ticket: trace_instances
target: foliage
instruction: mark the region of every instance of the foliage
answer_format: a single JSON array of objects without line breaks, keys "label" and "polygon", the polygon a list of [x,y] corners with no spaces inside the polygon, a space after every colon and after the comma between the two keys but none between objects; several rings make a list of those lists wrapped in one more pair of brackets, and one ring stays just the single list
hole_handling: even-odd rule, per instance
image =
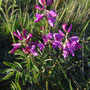
[{"label": "foliage", "polygon": [[[82,49],[75,51],[75,55],[74,57],[70,56],[65,60],[63,57],[62,52],[59,52],[59,50],[54,50],[52,47],[48,46],[42,51],[41,52],[39,48],[36,49],[38,53],[38,54],[37,58],[32,55],[28,55],[21,51],[23,50],[17,50],[12,56],[12,61],[6,60],[11,58],[7,55],[1,56],[5,59],[3,63],[8,67],[2,67],[0,68],[5,68],[0,70],[0,78],[0,82],[4,83],[4,81],[5,81],[11,85],[11,90],[20,90],[28,88],[31,89],[37,89],[35,90],[42,89],[49,89],[56,90],[60,89],[63,90],[63,89],[67,90],[80,89],[80,90],[85,89],[89,90],[89,83],[90,85],[89,76],[89,69],[88,65],[90,65],[90,58],[89,54],[90,50],[89,43],[90,38],[89,35],[89,26],[90,20],[88,20],[89,18],[89,0],[54,0],[54,3],[48,7],[46,8],[52,10],[52,8],[56,10],[57,15],[58,15],[56,19],[55,27],[51,27],[48,25],[44,17],[40,22],[36,23],[34,22],[35,20],[35,10],[38,14],[43,12],[35,9],[34,6],[35,3],[39,5],[38,0],[36,0],[36,2],[32,0],[0,0],[0,24],[1,22],[0,29],[0,33],[1,33],[0,37],[2,37],[6,39],[8,37],[10,41],[10,43],[13,42],[13,43],[18,42],[17,38],[15,38],[13,34],[14,30],[16,33],[16,29],[19,29],[21,34],[23,29],[25,29],[29,32],[33,34],[32,42],[33,41],[38,41],[39,39],[39,43],[42,43],[43,41],[42,35],[46,35],[49,33],[47,32],[58,33],[58,29],[62,30],[62,26],[61,28],[62,23],[66,22],[68,26],[68,24],[72,23],[73,27],[71,32],[68,34],[73,35],[78,35],[80,39],[80,42],[82,46]],[[1,44],[0,47],[1,52],[5,49],[6,54],[7,54],[10,49],[11,51],[11,45],[7,46],[6,48],[10,47],[9,48],[6,52],[6,49],[1,47]],[[40,25],[45,26],[45,30],[40,29]],[[7,43],[5,40],[5,47]],[[0,39],[1,43],[2,39]]]}]

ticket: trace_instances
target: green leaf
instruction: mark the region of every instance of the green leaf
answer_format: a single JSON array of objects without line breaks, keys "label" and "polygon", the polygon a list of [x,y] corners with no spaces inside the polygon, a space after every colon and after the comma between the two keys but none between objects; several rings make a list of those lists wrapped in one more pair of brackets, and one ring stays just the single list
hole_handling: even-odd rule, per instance
[{"label": "green leaf", "polygon": [[30,59],[30,67],[33,68],[33,63]]},{"label": "green leaf", "polygon": [[17,88],[16,84],[12,81],[11,88],[11,90],[17,90]]},{"label": "green leaf", "polygon": [[8,13],[12,7],[18,7],[18,5],[11,5],[8,9]]},{"label": "green leaf", "polygon": [[33,65],[33,68],[36,69],[34,70],[38,72],[40,70],[36,67],[38,66]]},{"label": "green leaf", "polygon": [[0,7],[1,9],[2,0],[0,0]]},{"label": "green leaf", "polygon": [[64,75],[68,82],[68,79],[67,75],[62,66],[59,62],[57,59],[57,61],[59,66]]},{"label": "green leaf", "polygon": [[19,84],[20,83],[14,83],[12,80],[11,89],[12,90],[21,90],[21,88]]},{"label": "green leaf", "polygon": [[90,39],[90,35],[87,39],[88,42]]},{"label": "green leaf", "polygon": [[16,68],[19,69],[23,69],[22,65],[20,63],[16,62],[14,62]]},{"label": "green leaf", "polygon": [[20,83],[16,83],[17,87],[17,90],[21,90],[21,88],[19,84]]},{"label": "green leaf", "polygon": [[9,74],[4,77],[0,79],[0,82],[8,79],[12,76],[14,75],[14,71],[9,73],[7,73]]},{"label": "green leaf", "polygon": [[71,80],[69,78],[69,84],[70,90],[73,90],[71,83]]},{"label": "green leaf", "polygon": [[46,59],[45,62],[49,61],[53,61],[53,59]]},{"label": "green leaf", "polygon": [[25,86],[25,72],[23,70],[22,75],[23,83]]},{"label": "green leaf", "polygon": [[1,75],[2,74],[7,73],[9,73],[15,70],[13,69],[9,68],[11,69],[6,69],[0,70]]},{"label": "green leaf", "polygon": [[80,35],[80,38],[82,36],[86,29],[90,21],[90,20],[89,20],[82,31]]},{"label": "green leaf", "polygon": [[3,62],[4,64],[12,68],[15,68],[15,65],[13,63],[7,62]]},{"label": "green leaf", "polygon": [[11,86],[11,90],[15,90],[15,88],[13,84],[9,85]]},{"label": "green leaf", "polygon": [[66,11],[66,8],[65,8],[62,13],[59,19],[58,18],[58,23],[57,24],[60,22],[64,15]]},{"label": "green leaf", "polygon": [[19,82],[19,78],[20,74],[18,71],[16,74],[15,81],[15,83],[18,83]]},{"label": "green leaf", "polygon": [[19,56],[15,59],[20,60],[24,60],[26,58],[23,56]]}]

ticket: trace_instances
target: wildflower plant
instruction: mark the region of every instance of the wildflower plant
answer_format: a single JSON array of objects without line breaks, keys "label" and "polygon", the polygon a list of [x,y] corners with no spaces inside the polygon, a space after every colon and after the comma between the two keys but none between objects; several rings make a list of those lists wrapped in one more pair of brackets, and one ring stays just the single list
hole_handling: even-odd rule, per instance
[{"label": "wildflower plant", "polygon": [[[8,75],[10,78],[13,75],[15,75],[15,84],[13,80],[11,86],[13,88],[19,88],[21,90],[21,88],[19,84],[20,80],[22,81],[21,86],[22,84],[25,85],[27,83],[31,83],[29,84],[36,83],[40,87],[38,88],[42,88],[40,84],[40,81],[42,81],[46,82],[46,90],[48,90],[48,84],[49,80],[52,76],[54,68],[57,67],[57,63],[59,65],[61,70],[65,76],[69,83],[69,80],[62,68],[60,64],[62,64],[63,63],[59,61],[60,59],[60,57],[63,61],[67,60],[67,59],[70,53],[73,56],[75,56],[75,52],[73,51],[80,49],[81,47],[81,45],[79,43],[79,37],[77,36],[71,36],[70,38],[69,34],[72,28],[72,24],[71,24],[68,29],[66,24],[63,24],[62,27],[63,30],[58,30],[58,33],[54,32],[55,33],[50,32],[46,35],[43,34],[41,38],[43,40],[33,41],[33,37],[34,37],[32,33],[29,33],[27,36],[27,31],[25,30],[23,30],[22,35],[18,29],[16,34],[16,32],[13,32],[13,35],[19,39],[18,43],[15,43],[11,45],[15,47],[9,52],[12,54],[18,55],[22,60],[19,64],[19,62],[9,63],[11,62],[3,62],[8,66],[12,68],[10,68],[5,70],[4,73],[7,73],[8,71]],[[51,27],[54,27],[54,22],[55,24],[57,13],[56,15],[55,10],[47,10],[47,6],[51,6],[49,5],[53,4],[53,0],[39,0],[39,2],[41,5],[42,6],[36,5],[35,4],[35,8],[41,10],[43,10],[43,13],[41,14],[36,13],[36,20],[34,21],[35,23],[41,21],[42,18],[45,17]],[[5,76],[5,77],[0,81],[5,80],[9,78],[4,78],[8,76]],[[44,27],[43,27],[44,30],[46,28]],[[42,26],[41,24],[41,27],[39,28],[42,28]],[[15,86],[17,87],[13,87],[13,85]],[[65,33],[62,32],[64,31]],[[18,78],[21,77],[20,79]],[[45,78],[42,78],[43,77]]]},{"label": "wildflower plant", "polygon": [[41,7],[37,5],[35,5],[35,7],[36,9],[43,10],[43,13],[41,14],[36,13],[36,18],[35,22],[37,22],[41,21],[42,18],[45,17],[49,24],[49,25],[53,27],[54,25],[54,23],[56,20],[57,13],[56,15],[55,10],[52,10],[50,11],[46,9],[47,7],[48,6],[52,4],[53,2],[53,0],[39,0],[39,3],[43,6]]}]

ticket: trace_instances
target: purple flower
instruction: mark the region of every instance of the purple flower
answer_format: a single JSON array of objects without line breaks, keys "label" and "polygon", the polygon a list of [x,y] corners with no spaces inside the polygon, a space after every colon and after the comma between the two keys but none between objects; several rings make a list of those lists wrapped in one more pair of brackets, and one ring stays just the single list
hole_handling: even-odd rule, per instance
[{"label": "purple flower", "polygon": [[69,54],[69,50],[68,49],[65,45],[64,43],[63,48],[63,55],[65,59],[67,58]]},{"label": "purple flower", "polygon": [[65,35],[60,29],[59,32],[64,38],[65,36]]},{"label": "purple flower", "polygon": [[56,22],[56,18],[54,18],[58,15],[55,13],[55,10],[51,10],[53,11],[48,11],[45,13],[44,14],[40,14],[36,13],[36,20],[33,22],[40,22],[43,17],[46,17],[48,22],[50,25],[51,26],[53,27],[54,25],[55,20]]},{"label": "purple flower", "polygon": [[53,34],[51,33],[49,33],[49,34],[45,36],[46,35],[42,35],[43,39],[43,40],[45,43],[46,45],[47,43],[47,42],[53,38]]},{"label": "purple flower", "polygon": [[27,37],[26,39],[25,37],[26,42],[31,41],[29,40],[33,37],[31,33],[29,33]]},{"label": "purple flower", "polygon": [[45,13],[47,14],[45,15],[47,18],[49,25],[53,27],[54,25],[55,27],[54,23],[56,20],[57,13],[56,15],[55,10],[52,10]]},{"label": "purple flower", "polygon": [[52,10],[47,13],[49,14],[48,17],[52,17],[50,16],[55,17],[58,15],[55,13],[55,12],[55,10]]},{"label": "purple flower", "polygon": [[69,27],[67,31],[67,25],[65,24],[63,24],[62,27],[65,32],[68,33],[70,32],[72,28],[72,23]]},{"label": "purple flower", "polygon": [[39,43],[38,46],[40,49],[41,50],[43,50],[46,45],[47,45],[49,41],[52,42],[53,35],[54,34],[50,33],[47,35],[42,35],[42,39],[43,37],[44,45],[43,43]]},{"label": "purple flower", "polygon": [[39,0],[39,3],[43,6],[48,6],[52,4],[53,2],[53,0]]},{"label": "purple flower", "polygon": [[20,49],[21,43],[15,43],[17,44],[13,44],[11,45],[15,47],[11,50],[11,54],[15,52],[19,47]]},{"label": "purple flower", "polygon": [[38,55],[36,51],[34,50],[36,50],[36,46],[34,45],[31,46],[27,45],[26,47],[21,50],[24,52],[24,53],[36,56]]},{"label": "purple flower", "polygon": [[68,56],[70,53],[73,57],[74,55],[74,50],[77,50],[81,48],[81,45],[79,43],[79,38],[76,36],[72,36],[72,37],[68,39],[68,41],[63,44],[63,54],[64,58],[68,57]]},{"label": "purple flower", "polygon": [[36,20],[33,22],[38,22],[45,16],[42,14],[43,15],[36,13]]},{"label": "purple flower", "polygon": [[23,39],[24,41],[24,38],[27,43],[30,39],[31,38],[33,37],[31,33],[29,33],[27,37],[26,32],[26,30],[23,30],[23,37],[22,35],[19,31],[18,29],[16,34],[16,32],[13,32],[13,35],[17,37],[18,39],[22,41]]},{"label": "purple flower", "polygon": [[36,20],[33,22],[40,22],[43,17],[47,17],[46,18],[50,26],[53,26],[51,27],[55,26],[54,23],[56,20],[56,18],[54,18],[58,15],[55,13],[55,10],[51,10],[51,11],[46,10],[46,8],[45,7],[53,3],[53,0],[46,0],[48,1],[44,0],[39,0],[39,3],[43,6],[41,7],[37,5],[35,5],[35,8],[40,10],[44,10],[44,12],[45,13],[41,14],[36,13]]},{"label": "purple flower", "polygon": [[42,34],[43,40],[46,44],[48,40],[47,36],[43,35]]},{"label": "purple flower", "polygon": [[52,41],[52,44],[53,48],[57,48],[58,47],[62,49],[62,45],[60,41]]},{"label": "purple flower", "polygon": [[65,24],[62,25],[63,30],[67,33],[66,36],[65,35],[60,29],[59,31],[62,35],[63,37],[64,35],[66,39],[63,45],[63,55],[65,59],[67,58],[70,53],[73,57],[74,55],[74,50],[77,50],[82,47],[81,46],[79,43],[79,38],[76,36],[72,36],[71,38],[67,38],[67,34],[71,31],[72,27],[72,23],[69,27],[67,31],[67,25]]},{"label": "purple flower", "polygon": [[35,8],[40,10],[44,10],[46,8],[43,6],[41,7],[37,5],[35,5]]},{"label": "purple flower", "polygon": [[54,32],[53,36],[55,40],[55,41],[59,41],[60,42],[63,38],[64,36],[61,35],[63,34],[55,33]]},{"label": "purple flower", "polygon": [[53,34],[51,33],[50,32],[47,36],[47,37],[50,41],[53,37]]},{"label": "purple flower", "polygon": [[36,45],[40,42],[36,41],[33,41],[28,44],[32,45]]},{"label": "purple flower", "polygon": [[[20,41],[24,41],[24,43],[27,43],[29,42],[32,37],[32,34],[30,32],[27,37],[26,32],[26,30],[23,30],[23,36],[19,31],[18,29],[16,34],[16,32],[13,32],[13,35],[17,37]],[[20,47],[23,43],[22,42],[14,44],[11,45],[15,47],[11,50],[11,53],[14,53],[19,47],[20,49]]]},{"label": "purple flower", "polygon": [[39,43],[38,46],[42,52],[43,48],[44,50],[45,45],[46,44]]},{"label": "purple flower", "polygon": [[82,47],[81,46],[79,43],[79,38],[76,36],[72,36],[70,39],[69,43],[70,43],[72,48],[74,49],[72,50],[76,50]]},{"label": "purple flower", "polygon": [[52,4],[53,2],[53,0],[47,0],[47,4],[48,6]]},{"label": "purple flower", "polygon": [[50,26],[54,27],[55,26],[54,23],[56,20],[56,18],[50,17],[51,18],[47,17],[48,22]]},{"label": "purple flower", "polygon": [[13,32],[13,35],[17,37],[19,40],[23,40],[23,39],[22,35],[19,31],[18,29],[16,34],[16,32]]},{"label": "purple flower", "polygon": [[39,0],[39,3],[44,6],[46,4],[46,0]]}]

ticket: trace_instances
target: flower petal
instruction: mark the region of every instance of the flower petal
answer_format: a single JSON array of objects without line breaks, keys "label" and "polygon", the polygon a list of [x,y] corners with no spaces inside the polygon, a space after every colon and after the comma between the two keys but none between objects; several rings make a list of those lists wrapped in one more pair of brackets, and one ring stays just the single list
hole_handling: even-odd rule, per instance
[{"label": "flower petal", "polygon": [[61,41],[62,40],[64,36],[62,36],[62,35],[58,33],[54,33],[53,36],[56,42],[57,41]]},{"label": "flower petal", "polygon": [[18,31],[20,30],[17,30],[18,36],[22,37],[22,34]]},{"label": "flower petal", "polygon": [[79,42],[79,37],[77,36],[72,36],[70,39],[71,42]]},{"label": "flower petal", "polygon": [[15,32],[13,32],[13,35],[17,37],[18,37],[18,34]]},{"label": "flower petal", "polygon": [[20,46],[18,46],[14,47],[11,51],[11,54],[15,52]]},{"label": "flower petal", "polygon": [[26,38],[27,37],[26,34],[27,31],[25,30],[23,30],[23,37]]},{"label": "flower petal", "polygon": [[72,56],[74,56],[74,52],[73,49],[70,48],[69,51]]},{"label": "flower petal", "polygon": [[[19,32],[19,30],[17,30],[17,33],[13,32],[13,35],[16,36],[19,40],[23,40],[21,33]],[[17,34],[18,33],[18,34]]]},{"label": "flower petal", "polygon": [[39,22],[43,17],[43,15],[36,13],[36,20],[33,22]]},{"label": "flower petal", "polygon": [[65,35],[60,29],[59,32],[62,36],[66,36]]},{"label": "flower petal", "polygon": [[55,12],[55,10],[51,10],[53,11],[49,11],[49,13],[52,17],[56,17],[57,15]]},{"label": "flower petal", "polygon": [[17,44],[12,44],[12,46],[16,46],[14,47],[19,46],[20,48],[21,44],[22,43],[15,43]]},{"label": "flower petal", "polygon": [[43,5],[42,8],[38,5],[35,5],[35,8],[40,10],[44,10],[45,8]]},{"label": "flower petal", "polygon": [[62,48],[62,46],[61,42],[53,41],[52,40],[52,45],[57,46],[57,47]]},{"label": "flower petal", "polygon": [[62,27],[65,32],[66,32],[67,28],[67,25],[65,24],[63,24]]},{"label": "flower petal", "polygon": [[53,38],[53,34],[51,33],[50,32],[47,36],[48,39],[52,39]]},{"label": "flower petal", "polygon": [[82,48],[80,44],[78,42],[76,45],[76,49],[78,49]]},{"label": "flower petal", "polygon": [[31,51],[36,50],[36,46],[34,45],[32,45],[31,50],[33,50]]},{"label": "flower petal", "polygon": [[47,18],[49,25],[53,27],[55,26],[54,23],[56,20],[55,18],[49,17],[51,18]]},{"label": "flower petal", "polygon": [[43,50],[45,45],[41,43],[39,43],[38,46],[40,49],[41,50]]},{"label": "flower petal", "polygon": [[30,32],[26,39],[26,43],[27,42],[33,37],[31,33]]},{"label": "flower petal", "polygon": [[47,0],[47,4],[48,6],[52,4],[53,2],[53,0]]},{"label": "flower petal", "polygon": [[45,44],[48,40],[47,36],[43,35],[42,34],[43,40],[45,42]]},{"label": "flower petal", "polygon": [[28,54],[28,50],[27,52],[26,49],[23,48],[22,51],[27,54]]},{"label": "flower petal", "polygon": [[46,3],[46,1],[44,0],[39,0],[39,3],[44,6]]},{"label": "flower petal", "polygon": [[63,48],[63,54],[65,60],[68,56],[69,54],[69,52],[67,48],[66,47],[64,50]]},{"label": "flower petal", "polygon": [[69,27],[67,32],[69,33],[70,32],[72,28],[72,24],[71,23],[70,27]]},{"label": "flower petal", "polygon": [[32,50],[31,55],[38,56],[37,52],[33,51]]},{"label": "flower petal", "polygon": [[35,42],[30,42],[30,45],[36,45],[40,42],[37,41],[33,41]]}]

